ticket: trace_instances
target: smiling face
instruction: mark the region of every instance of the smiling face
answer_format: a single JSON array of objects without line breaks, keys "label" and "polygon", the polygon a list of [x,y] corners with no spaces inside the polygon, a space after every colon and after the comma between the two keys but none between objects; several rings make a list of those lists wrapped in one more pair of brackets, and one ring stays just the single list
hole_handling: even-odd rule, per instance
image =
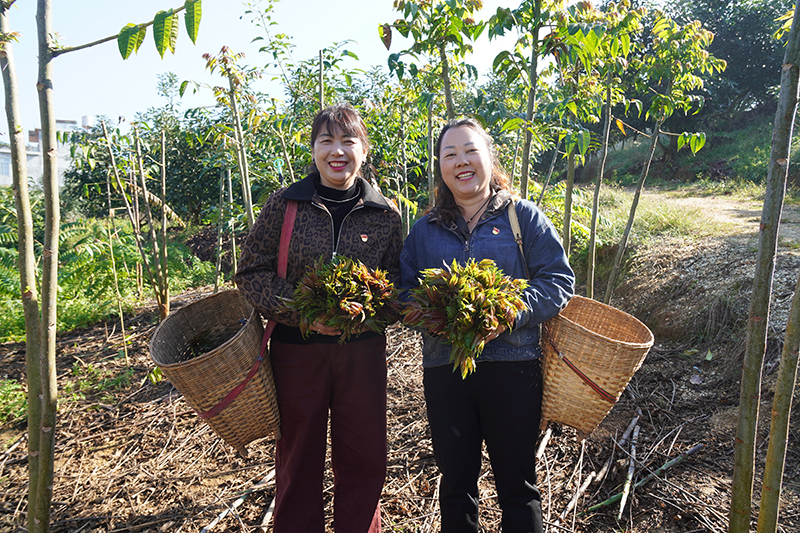
[{"label": "smiling face", "polygon": [[492,169],[492,159],[490,149],[484,138],[473,128],[466,126],[459,126],[447,130],[441,140],[441,147],[439,151],[439,163],[442,179],[452,193],[455,200],[459,205],[470,205],[483,200],[491,194],[490,186]]},{"label": "smiling face", "polygon": [[345,134],[339,127],[334,124],[329,123],[327,128],[320,132],[315,139],[312,148],[312,155],[320,175],[322,184],[331,188],[343,190],[348,189],[354,184],[360,168],[367,155],[367,149],[359,137]]}]

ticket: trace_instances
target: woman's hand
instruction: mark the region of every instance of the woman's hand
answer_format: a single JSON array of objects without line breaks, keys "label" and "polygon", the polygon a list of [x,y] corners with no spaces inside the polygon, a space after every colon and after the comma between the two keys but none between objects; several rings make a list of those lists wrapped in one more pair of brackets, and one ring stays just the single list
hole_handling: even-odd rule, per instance
[{"label": "woman's hand", "polygon": [[319,321],[316,321],[310,328],[311,331],[324,335],[333,336],[338,336],[343,333],[339,330],[338,330]]},{"label": "woman's hand", "polygon": [[500,326],[493,332],[487,336],[485,337],[484,342],[488,344],[490,341],[496,338],[502,334],[506,329],[504,326]]}]

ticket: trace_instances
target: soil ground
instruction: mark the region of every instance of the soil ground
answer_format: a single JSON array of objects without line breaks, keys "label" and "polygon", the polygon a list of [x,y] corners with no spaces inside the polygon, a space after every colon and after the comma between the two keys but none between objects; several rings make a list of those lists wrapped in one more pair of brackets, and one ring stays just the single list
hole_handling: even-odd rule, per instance
[{"label": "soil ground", "polygon": [[[760,204],[720,198],[687,198],[659,195],[648,201],[671,202],[705,212],[710,224],[726,226],[725,237],[667,238],[639,247],[629,265],[628,274],[612,304],[645,321],[655,334],[655,344],[617,404],[594,432],[581,442],[571,427],[553,424],[538,462],[547,531],[726,532],[737,419],[743,331],[756,254]],[[153,383],[146,378],[152,367],[147,344],[158,320],[153,305],[127,318],[129,367],[120,353],[122,336],[112,322],[63,335],[58,340],[59,413],[51,532],[211,532],[269,531],[269,506],[274,497],[272,439],[250,443],[246,459],[220,440],[197,416],[168,381]],[[418,335],[400,326],[390,327],[388,355],[389,469],[382,502],[383,531],[406,532],[438,531],[437,495],[438,473],[433,458],[422,391]],[[800,269],[800,213],[787,206],[781,231],[762,397],[762,418],[768,418],[786,317]],[[27,443],[24,422],[16,421],[0,428],[0,532],[24,532],[27,504]],[[800,531],[800,416],[795,408],[791,421],[779,532]],[[619,518],[619,502],[589,511],[591,507],[620,492],[628,466],[629,446],[620,451],[615,444],[638,413],[637,478],[642,478],[672,458],[697,450],[651,481],[635,488]],[[487,459],[481,476],[482,526],[484,532],[500,532],[500,516]],[[24,382],[24,344],[0,344],[0,375]],[[758,436],[753,516],[757,516],[761,471],[768,441],[768,420],[762,422]],[[172,300],[173,311],[210,293],[208,287],[183,294]],[[597,475],[570,512],[564,512],[572,498],[594,471]],[[330,518],[332,483],[329,469],[324,490]]]}]

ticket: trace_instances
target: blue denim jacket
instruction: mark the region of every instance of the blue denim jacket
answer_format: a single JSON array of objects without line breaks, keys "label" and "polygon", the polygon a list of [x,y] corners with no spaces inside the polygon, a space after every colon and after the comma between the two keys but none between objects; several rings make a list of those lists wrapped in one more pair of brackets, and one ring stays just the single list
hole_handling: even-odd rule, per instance
[{"label": "blue denim jacket", "polygon": [[[477,361],[515,361],[535,359],[542,356],[539,344],[540,324],[559,313],[574,294],[575,277],[556,230],[544,214],[531,201],[517,200],[515,205],[523,238],[523,246],[529,274],[529,286],[522,296],[528,308],[518,314],[512,331],[507,331],[487,344]],[[401,253],[401,288],[407,298],[407,290],[419,285],[420,271],[429,268],[439,268],[455,259],[461,265],[472,259],[479,261],[485,258],[493,259],[506,275],[519,279],[526,278],[522,255],[513,236],[506,207],[511,198],[509,192],[501,191],[495,195],[475,228],[466,241],[455,224],[444,224],[433,211],[416,222],[406,240]],[[423,366],[427,368],[450,364],[450,346],[444,337],[423,334]]]}]

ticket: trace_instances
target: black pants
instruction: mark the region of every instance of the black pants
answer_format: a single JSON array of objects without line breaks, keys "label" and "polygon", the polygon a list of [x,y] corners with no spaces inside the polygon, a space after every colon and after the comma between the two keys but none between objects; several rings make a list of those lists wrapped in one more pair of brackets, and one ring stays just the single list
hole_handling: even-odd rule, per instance
[{"label": "black pants", "polygon": [[442,533],[475,533],[479,531],[479,495],[477,483],[480,471],[482,442],[486,441],[502,515],[502,533],[540,533],[542,529],[541,497],[536,485],[535,450],[541,416],[542,382],[539,360],[514,362],[480,362],[475,372],[462,380],[460,372],[453,372],[451,365],[424,369],[424,387],[435,458],[441,473],[440,498]]}]

